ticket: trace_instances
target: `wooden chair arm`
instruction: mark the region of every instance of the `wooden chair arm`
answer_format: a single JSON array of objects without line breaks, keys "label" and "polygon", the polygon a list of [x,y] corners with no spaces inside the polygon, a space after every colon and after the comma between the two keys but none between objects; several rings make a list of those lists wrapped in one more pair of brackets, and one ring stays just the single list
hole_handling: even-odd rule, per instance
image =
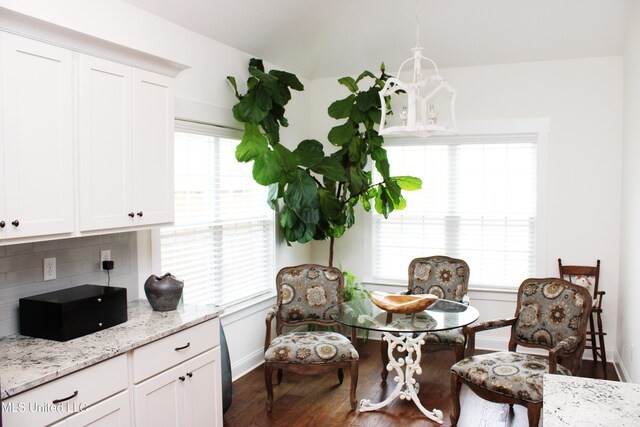
[{"label": "wooden chair arm", "polygon": [[576,336],[570,336],[556,344],[556,346],[549,351],[549,373],[553,374],[557,373],[557,357],[562,354],[570,352],[575,349],[579,342],[580,342],[580,338]]},{"label": "wooden chair arm", "polygon": [[271,326],[273,318],[274,318],[279,307],[277,306],[273,306],[267,313],[265,319],[266,331],[264,349],[265,353],[268,348],[271,342]]},{"label": "wooden chair arm", "polygon": [[599,291],[595,293],[593,300],[593,308],[598,309],[596,310],[601,310],[602,304],[602,298],[605,294],[607,292],[603,291]]},{"label": "wooden chair arm", "polygon": [[514,325],[517,319],[515,317],[513,318],[492,320],[492,321],[483,322],[477,325],[463,328],[463,333],[466,337],[467,341],[467,346],[466,355],[473,355],[475,351],[475,334],[479,332]]}]

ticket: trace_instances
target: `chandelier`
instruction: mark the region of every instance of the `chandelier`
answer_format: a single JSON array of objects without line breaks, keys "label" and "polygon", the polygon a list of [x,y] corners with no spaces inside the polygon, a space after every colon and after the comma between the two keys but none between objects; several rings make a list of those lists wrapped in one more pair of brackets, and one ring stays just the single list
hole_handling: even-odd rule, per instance
[{"label": "chandelier", "polygon": [[[381,104],[381,120],[379,128],[379,135],[396,135],[415,136],[424,138],[434,135],[448,135],[456,133],[455,108],[456,90],[440,76],[436,63],[423,55],[424,49],[419,46],[419,19],[416,13],[417,28],[416,47],[412,49],[413,56],[402,63],[396,77],[389,78],[379,93]],[[413,74],[411,82],[402,79],[410,78],[407,70],[403,76],[403,67],[413,61]]]}]

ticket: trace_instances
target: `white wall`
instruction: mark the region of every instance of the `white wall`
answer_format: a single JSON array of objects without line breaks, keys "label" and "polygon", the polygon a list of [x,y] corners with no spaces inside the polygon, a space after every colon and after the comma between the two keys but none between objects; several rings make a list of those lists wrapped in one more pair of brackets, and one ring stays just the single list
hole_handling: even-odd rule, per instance
[{"label": "white wall", "polygon": [[620,288],[618,303],[618,322],[617,351],[621,360],[621,371],[627,380],[638,383],[640,379],[640,335],[638,331],[638,310],[637,303],[640,299],[640,286],[637,278],[636,263],[640,255],[640,194],[637,189],[640,183],[640,120],[640,52],[640,4],[632,2],[629,13],[624,64],[624,134],[622,172],[622,208],[621,231]]},{"label": "white wall", "polygon": [[[177,77],[176,95],[178,99],[176,111],[182,117],[192,114],[217,124],[233,124],[230,108],[236,101],[231,88],[226,79],[227,74],[235,76],[243,87],[248,75],[247,68],[250,55],[185,29],[117,0],[63,0],[54,2],[45,0],[0,0],[0,6],[54,24],[190,66]],[[268,306],[274,303],[273,299],[245,308],[222,319],[229,345],[234,377],[261,362],[264,339],[264,317]],[[282,132],[283,144],[294,145],[303,138],[308,126],[308,101],[306,93],[294,93],[294,99],[287,110],[290,127]],[[276,268],[308,262],[311,247],[300,245],[287,246],[279,234],[276,246]],[[139,265],[150,266],[151,250],[142,250]],[[141,271],[139,281],[149,276]]]},{"label": "white wall", "polygon": [[[540,272],[540,276],[557,276],[557,258],[561,257],[566,264],[594,265],[597,258],[602,260],[601,286],[607,293],[604,303],[604,325],[607,332],[607,351],[612,356],[616,340],[616,310],[618,295],[620,194],[622,135],[622,74],[623,62],[621,57],[599,58],[445,69],[440,72],[458,91],[456,115],[460,121],[490,119],[531,118],[550,118],[550,130],[547,150],[547,213],[545,258]],[[328,130],[338,122],[327,117],[326,109],[332,101],[346,96],[348,92],[333,79],[322,79],[311,82],[311,134],[325,142]],[[336,260],[363,280],[367,279],[365,257],[370,249],[365,246],[366,222],[361,214],[354,228],[336,243]],[[481,310],[481,320],[513,315],[515,308],[515,295],[511,294],[471,291],[472,302]],[[490,348],[507,338],[506,331],[498,333],[487,332],[479,344]],[[313,260],[326,263],[327,244],[316,244],[313,249]],[[398,165],[391,165],[391,173],[402,174]],[[473,285],[473,268],[471,264],[471,281]],[[404,272],[407,266],[399,266]]]}]

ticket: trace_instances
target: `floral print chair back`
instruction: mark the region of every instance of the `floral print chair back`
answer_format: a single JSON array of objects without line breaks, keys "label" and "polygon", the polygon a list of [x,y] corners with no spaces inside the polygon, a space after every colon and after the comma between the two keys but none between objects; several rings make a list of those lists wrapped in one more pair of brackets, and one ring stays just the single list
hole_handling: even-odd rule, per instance
[{"label": "floral print chair back", "polygon": [[[591,309],[592,297],[586,288],[558,278],[526,279],[519,288],[516,312],[514,318],[490,321],[468,328],[468,340],[470,355],[474,350],[476,332],[511,326],[511,335],[508,352],[491,353],[469,357],[453,365],[451,369],[451,379],[453,406],[451,417],[452,425],[456,425],[460,414],[459,394],[462,382],[466,384],[479,396],[492,402],[524,405],[528,409],[529,426],[538,426],[543,398],[543,374],[548,373],[574,376],[579,371],[586,341],[586,325]],[[518,345],[549,350],[549,358],[515,352]]]},{"label": "floral print chair back", "polygon": [[[344,277],[340,269],[314,264],[306,264],[298,266],[282,268],[276,277],[277,305],[267,314],[266,321],[265,358],[265,383],[267,391],[267,410],[271,412],[273,404],[273,370],[277,368],[277,384],[281,383],[283,369],[306,375],[311,375],[337,370],[339,382],[343,383],[343,368],[349,368],[351,379],[350,399],[352,410],[356,408],[356,399],[355,394],[358,376],[358,353],[355,348],[355,330],[351,335],[351,341],[343,335],[337,332],[313,330],[309,331],[284,332],[285,327],[298,327],[302,325],[311,325],[326,327],[331,326],[339,329],[341,325],[334,321],[328,313],[331,308],[343,302]],[[276,338],[271,338],[272,322],[276,318]]]},{"label": "floral print chair back", "polygon": [[[407,294],[423,294],[430,293],[436,295],[440,299],[445,299],[460,302],[468,303],[467,295],[470,271],[468,265],[464,260],[443,256],[432,256],[413,259],[408,267],[408,287]],[[466,340],[462,328],[435,332],[426,335],[423,350],[427,352],[432,351],[451,350],[455,352],[456,362],[464,358],[464,351]],[[388,372],[386,368],[388,363],[387,342],[382,340],[381,351],[383,366],[381,376],[383,380],[387,380]]]}]

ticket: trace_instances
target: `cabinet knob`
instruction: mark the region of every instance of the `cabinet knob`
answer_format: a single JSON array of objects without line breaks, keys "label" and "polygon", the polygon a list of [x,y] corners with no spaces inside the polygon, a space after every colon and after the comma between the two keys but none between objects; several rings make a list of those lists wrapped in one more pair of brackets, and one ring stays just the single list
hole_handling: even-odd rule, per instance
[{"label": "cabinet knob", "polygon": [[181,381],[185,381],[186,378],[184,376],[180,376],[179,378]]},{"label": "cabinet knob", "polygon": [[188,372],[186,375],[190,378],[193,377],[193,373],[192,372]]},{"label": "cabinet knob", "polygon": [[102,327],[103,325],[102,321],[101,323],[100,321],[98,324],[98,327]]},{"label": "cabinet knob", "polygon": [[5,221],[0,221],[0,228],[4,228],[6,224]]},{"label": "cabinet knob", "polygon": [[19,220],[15,219],[17,220],[12,221],[12,223],[11,224],[16,227],[20,226],[19,225]]},{"label": "cabinet knob", "polygon": [[132,218],[134,218],[135,215],[134,212],[130,212],[129,214],[128,212],[128,216]]},{"label": "cabinet knob", "polygon": [[99,303],[103,301],[102,300],[101,298],[97,298],[97,302]]},{"label": "cabinet knob", "polygon": [[143,212],[141,211],[140,210],[137,214],[137,216],[142,217],[143,217]]}]

